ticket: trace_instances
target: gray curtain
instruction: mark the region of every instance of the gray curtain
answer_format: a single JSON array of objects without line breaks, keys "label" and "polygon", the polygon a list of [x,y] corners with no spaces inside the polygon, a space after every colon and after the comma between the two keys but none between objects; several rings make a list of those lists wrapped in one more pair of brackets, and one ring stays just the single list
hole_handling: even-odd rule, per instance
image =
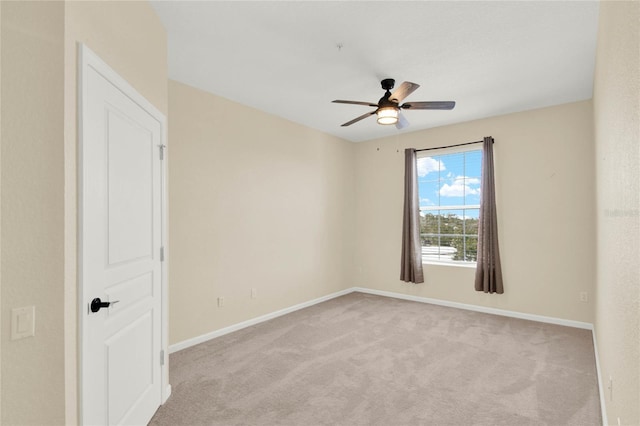
[{"label": "gray curtain", "polygon": [[424,283],[420,237],[419,204],[418,191],[416,149],[410,148],[405,150],[404,204],[401,269],[400,279],[406,282],[420,283]]},{"label": "gray curtain", "polygon": [[485,137],[483,143],[482,173],[481,184],[481,197],[478,230],[478,252],[475,282],[475,290],[487,293],[504,293],[498,242],[497,219],[495,196],[494,174],[493,137]]}]

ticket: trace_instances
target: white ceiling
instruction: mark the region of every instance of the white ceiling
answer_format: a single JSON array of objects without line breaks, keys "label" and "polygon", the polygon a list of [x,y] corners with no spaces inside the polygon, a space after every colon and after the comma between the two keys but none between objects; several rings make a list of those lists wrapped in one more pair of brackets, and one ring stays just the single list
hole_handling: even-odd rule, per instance
[{"label": "white ceiling", "polygon": [[453,111],[403,111],[411,125],[400,132],[408,132],[497,115],[592,98],[598,11],[598,1],[474,1],[468,2],[428,1],[151,1],[168,32],[170,78],[229,99],[354,142],[392,135],[400,131],[394,127],[378,125],[374,116],[345,128],[339,125],[373,109],[365,106],[332,104],[334,99],[376,102],[384,93],[379,84],[383,78],[395,78],[397,87],[404,80],[422,85],[406,101],[454,100],[458,103]]}]

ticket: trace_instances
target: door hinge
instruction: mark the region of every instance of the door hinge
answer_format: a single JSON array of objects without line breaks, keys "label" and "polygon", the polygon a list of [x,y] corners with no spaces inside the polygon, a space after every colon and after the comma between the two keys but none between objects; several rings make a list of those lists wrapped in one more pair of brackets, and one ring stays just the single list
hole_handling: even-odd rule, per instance
[{"label": "door hinge", "polygon": [[160,247],[160,261],[163,262],[165,260],[164,247],[162,247],[164,246]]},{"label": "door hinge", "polygon": [[162,350],[160,352],[160,364],[162,367],[165,363],[165,352],[166,351]]},{"label": "door hinge", "polygon": [[159,149],[160,160],[163,160],[164,158],[164,151],[166,147],[166,145],[160,144],[162,145],[158,145]]}]

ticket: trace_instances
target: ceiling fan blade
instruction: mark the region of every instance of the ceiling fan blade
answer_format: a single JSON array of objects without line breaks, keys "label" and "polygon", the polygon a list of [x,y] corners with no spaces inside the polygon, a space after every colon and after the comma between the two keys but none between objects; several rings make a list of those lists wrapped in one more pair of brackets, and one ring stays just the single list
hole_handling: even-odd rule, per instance
[{"label": "ceiling fan blade", "polygon": [[352,120],[341,125],[341,127],[345,127],[355,123],[376,113],[375,109],[374,111],[369,112],[362,115]]},{"label": "ceiling fan blade", "polygon": [[396,128],[400,130],[409,126],[409,123],[405,116],[399,110],[398,115],[398,120],[396,124]]},{"label": "ceiling fan blade", "polygon": [[341,100],[333,100],[332,103],[352,104],[357,105],[362,105],[374,107],[379,107],[377,106],[379,105],[368,102],[355,101]]},{"label": "ceiling fan blade", "polygon": [[425,102],[412,102],[404,103],[401,107],[402,109],[425,110],[450,110],[454,108],[456,103],[453,101],[429,101]]},{"label": "ceiling fan blade", "polygon": [[399,103],[421,86],[415,83],[405,81],[393,92],[389,98],[391,100]]}]

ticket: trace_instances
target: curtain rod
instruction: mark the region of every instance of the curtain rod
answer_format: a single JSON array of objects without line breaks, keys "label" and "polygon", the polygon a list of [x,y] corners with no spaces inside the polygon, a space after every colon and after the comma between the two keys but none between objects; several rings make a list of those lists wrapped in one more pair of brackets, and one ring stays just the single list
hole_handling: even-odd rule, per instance
[{"label": "curtain rod", "polygon": [[[447,148],[455,147],[473,144],[483,143],[484,141],[482,140],[478,141],[463,143],[451,145],[438,147],[429,148],[421,149],[416,149],[416,152],[426,151],[431,150]],[[491,142],[494,143],[494,141]]]}]

